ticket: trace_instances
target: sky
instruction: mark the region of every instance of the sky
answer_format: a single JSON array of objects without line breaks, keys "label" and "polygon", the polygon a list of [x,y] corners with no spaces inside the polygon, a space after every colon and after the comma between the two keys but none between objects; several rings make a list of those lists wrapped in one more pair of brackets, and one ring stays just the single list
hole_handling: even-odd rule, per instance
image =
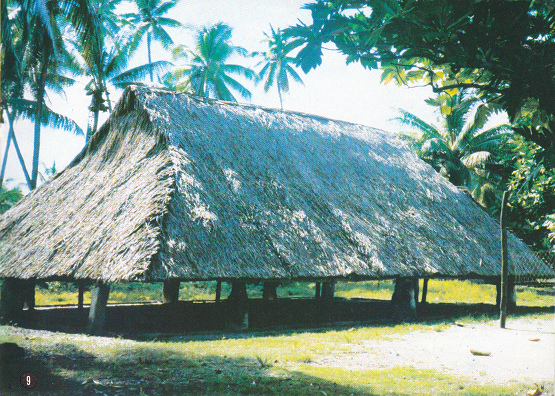
[{"label": "sky", "polygon": [[[424,103],[425,98],[433,96],[431,89],[398,87],[392,83],[385,85],[380,83],[380,72],[365,69],[357,63],[346,65],[344,56],[334,50],[326,50],[324,54],[322,65],[307,74],[297,69],[305,85],[290,83],[290,93],[284,95],[283,104],[285,109],[366,125],[395,133],[404,128],[393,120],[399,107],[411,112],[430,122],[438,122],[432,108]],[[192,47],[196,29],[223,21],[233,29],[232,40],[234,45],[241,46],[252,52],[266,50],[263,32],[270,32],[270,24],[274,29],[287,27],[296,24],[299,20],[311,24],[310,12],[301,8],[308,0],[235,0],[229,3],[218,0],[181,0],[179,4],[168,12],[167,16],[183,23],[186,28],[170,29],[169,33],[176,44]],[[85,145],[85,137],[43,127],[40,156],[41,172],[55,164],[57,172],[66,167]],[[74,119],[85,132],[89,115],[90,97],[86,96],[84,89],[86,81],[80,81],[67,90],[65,97],[54,95],[48,97],[50,108]],[[29,172],[31,167],[33,146],[33,125],[29,122],[18,122],[15,126],[16,136]],[[260,84],[244,82],[253,95],[248,103],[273,108],[279,108],[279,98],[275,86],[266,93]],[[26,192],[25,181],[13,145],[8,154],[8,163],[5,178],[9,187],[17,186]],[[147,62],[146,41],[131,61],[130,68]],[[153,48],[153,60],[172,60],[170,52],[155,44]],[[4,154],[8,131],[7,124],[2,124],[0,144],[0,159]],[[239,60],[235,62],[253,67],[258,72],[261,68],[254,59]],[[122,91],[111,91],[111,100],[118,101]],[[121,11],[130,12],[134,7],[124,6]],[[106,114],[101,119],[101,125],[107,118]]]}]

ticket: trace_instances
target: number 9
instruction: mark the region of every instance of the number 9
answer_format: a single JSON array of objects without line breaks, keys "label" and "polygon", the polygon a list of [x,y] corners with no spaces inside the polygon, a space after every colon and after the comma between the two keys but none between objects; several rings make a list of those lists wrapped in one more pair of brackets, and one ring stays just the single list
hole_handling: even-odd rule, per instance
[{"label": "number 9", "polygon": [[31,384],[31,377],[32,376],[28,375],[26,377],[26,382],[27,386],[30,386]]}]

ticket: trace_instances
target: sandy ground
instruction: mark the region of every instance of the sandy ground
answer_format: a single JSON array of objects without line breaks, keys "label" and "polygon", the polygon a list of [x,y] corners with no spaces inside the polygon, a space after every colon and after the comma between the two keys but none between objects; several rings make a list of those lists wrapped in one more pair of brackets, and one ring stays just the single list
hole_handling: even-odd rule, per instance
[{"label": "sandy ground", "polygon": [[[520,319],[507,321],[506,329],[501,329],[498,321],[479,324],[452,325],[442,331],[426,332],[415,332],[404,335],[392,336],[391,340],[374,341],[369,340],[357,345],[353,345],[352,350],[340,355],[326,356],[316,360],[313,364],[345,368],[353,370],[378,369],[386,369],[397,366],[412,366],[416,368],[441,370],[448,374],[464,377],[482,383],[509,384],[513,382],[546,383],[553,383],[555,375],[555,322],[551,320],[531,320]],[[487,356],[475,355],[471,351],[482,353]]]},{"label": "sandy ground", "polygon": [[[546,385],[544,395],[554,395],[555,361],[555,319],[508,319],[506,329],[501,329],[497,321],[474,324],[453,324],[438,331],[417,331],[401,335],[393,334],[387,339],[371,339],[358,343],[346,344],[347,349],[343,352],[330,355],[315,356],[311,364],[332,367],[340,367],[354,371],[388,369],[398,366],[411,366],[417,369],[427,369],[436,370],[483,384],[509,385],[513,383],[537,383]],[[32,330],[6,326],[0,332],[0,339],[5,335],[15,335],[32,338],[37,337],[59,338],[76,340],[93,341],[99,344],[108,343],[132,344],[136,341],[106,337],[92,337],[82,334],[69,334],[37,330]],[[486,356],[474,355],[472,351],[481,353]]]}]

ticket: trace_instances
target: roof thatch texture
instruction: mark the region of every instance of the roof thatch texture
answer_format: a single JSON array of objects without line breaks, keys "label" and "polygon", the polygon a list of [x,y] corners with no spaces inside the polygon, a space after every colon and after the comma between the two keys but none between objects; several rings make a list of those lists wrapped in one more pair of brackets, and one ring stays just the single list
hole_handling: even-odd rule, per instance
[{"label": "roof thatch texture", "polygon": [[[0,277],[103,280],[107,282],[138,280],[153,281],[175,278],[186,280],[219,279],[310,279],[336,277],[371,279],[401,276],[486,277],[500,274],[500,231],[497,222],[395,138],[382,131],[363,126],[300,114],[216,101],[161,90],[133,87],[127,89],[112,115],[75,160],[65,170],[26,197],[0,219]],[[509,259],[513,274],[554,275],[521,241],[509,234]]]}]

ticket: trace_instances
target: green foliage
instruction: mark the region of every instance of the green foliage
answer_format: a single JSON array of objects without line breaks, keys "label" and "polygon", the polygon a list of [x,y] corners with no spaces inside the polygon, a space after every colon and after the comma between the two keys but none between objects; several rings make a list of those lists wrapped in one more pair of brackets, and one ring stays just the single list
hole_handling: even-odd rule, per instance
[{"label": "green foliage", "polygon": [[[134,0],[139,9],[139,13],[132,13],[121,15],[125,20],[134,27],[134,39],[133,52],[146,35],[147,44],[148,64],[152,64],[151,47],[152,39],[160,42],[165,49],[169,49],[172,44],[173,46],[173,41],[168,33],[165,29],[172,27],[182,27],[181,23],[173,19],[164,16],[167,12],[178,4],[179,0]],[[153,82],[153,73],[151,69],[150,74],[150,81]]]},{"label": "green foliage", "polygon": [[272,85],[277,85],[281,108],[283,109],[283,102],[282,93],[289,92],[289,75],[295,81],[302,84],[302,80],[291,65],[295,59],[287,55],[299,44],[294,41],[285,38],[280,29],[276,31],[270,26],[271,30],[271,34],[265,33],[266,39],[263,41],[268,44],[269,50],[260,54],[264,57],[264,61],[260,62],[259,65],[264,64],[257,77],[257,82],[264,80],[264,89],[267,93]]},{"label": "green foliage", "polygon": [[231,90],[237,91],[241,97],[250,99],[251,92],[230,75],[238,75],[253,81],[257,77],[255,72],[244,66],[228,63],[229,58],[235,54],[246,56],[247,52],[244,48],[232,45],[231,40],[232,29],[224,23],[219,23],[210,27],[205,27],[198,31],[196,39],[196,45],[194,50],[188,49],[182,46],[176,46],[173,53],[174,60],[185,59],[189,64],[168,74],[164,78],[164,84],[169,88],[181,90],[201,96],[231,101],[237,101]]},{"label": "green foliage", "polygon": [[503,186],[503,182],[507,177],[504,162],[509,155],[510,143],[514,134],[508,125],[498,125],[485,129],[489,116],[498,111],[498,106],[484,103],[478,98],[462,90],[453,95],[443,93],[427,100],[426,103],[437,108],[443,122],[439,127],[426,122],[415,115],[403,110],[397,120],[412,128],[411,132],[401,134],[401,138],[407,140],[418,155],[440,173],[456,185],[468,187],[474,197],[485,206],[489,207],[499,200]]},{"label": "green foliage", "polygon": [[0,214],[4,213],[19,201],[23,196],[22,192],[17,188],[12,189],[8,189],[3,182],[0,188]]},{"label": "green foliage", "polygon": [[511,193],[509,203],[509,226],[515,233],[529,245],[538,250],[555,250],[555,168],[547,167],[543,149],[534,143],[528,142],[519,137],[516,141],[514,164],[515,169],[513,173],[508,189]]},{"label": "green foliage", "polygon": [[[59,92],[73,80],[59,73],[67,63],[71,63],[71,57],[64,46],[63,34],[74,34],[82,45],[83,56],[87,58],[94,55],[92,47],[96,38],[100,32],[100,26],[97,16],[88,0],[71,0],[57,1],[35,0],[33,1],[9,1],[12,12],[8,15],[5,2],[2,2],[2,67],[12,71],[10,78],[2,82],[2,95],[11,95],[2,98],[3,103],[8,101],[14,113],[19,110],[15,108],[14,100],[22,100],[25,88],[31,92],[35,100],[33,107],[33,118],[35,123],[33,160],[31,176],[29,183],[32,190],[37,186],[40,147],[41,125],[45,120],[60,123],[65,121],[57,117],[52,118],[50,113],[46,111],[45,100],[47,88]],[[3,88],[7,89],[5,94]]]},{"label": "green foliage", "polygon": [[[418,1],[395,0],[389,1],[374,0],[352,1],[337,0],[325,1],[319,0],[304,6],[312,12],[312,25],[300,23],[287,29],[288,36],[303,40],[296,62],[307,72],[321,64],[323,44],[332,42],[347,58],[347,62],[359,61],[364,67],[384,69],[383,81],[411,85],[418,83],[429,85],[437,92],[455,93],[462,88],[475,88],[480,98],[493,102],[505,109],[520,134],[542,146],[551,156],[555,156],[555,82],[555,4],[550,1],[456,1],[440,0]],[[533,109],[531,117],[535,123],[524,122],[521,126],[519,121],[526,106]]]},{"label": "green foliage", "polygon": [[[74,72],[90,78],[85,88],[87,95],[91,96],[91,103],[88,109],[93,113],[92,125],[89,124],[86,136],[87,140],[96,132],[98,125],[99,113],[108,111],[112,108],[109,97],[110,85],[119,88],[124,88],[131,84],[140,84],[140,80],[153,73],[165,70],[172,64],[166,61],[159,61],[146,64],[127,70],[127,66],[136,47],[136,38],[129,38],[125,29],[120,29],[118,33],[111,32],[108,25],[94,42],[93,48],[95,55],[91,57],[76,56],[78,61],[72,63]],[[77,42],[72,42],[76,55],[83,53],[83,45]],[[112,19],[102,19],[108,23]]]},{"label": "green foliage", "polygon": [[104,30],[104,35],[108,35],[113,38],[116,38],[121,30],[126,21],[120,14],[116,13],[116,9],[123,0],[93,0],[92,3],[98,15],[100,22],[101,26]]}]

